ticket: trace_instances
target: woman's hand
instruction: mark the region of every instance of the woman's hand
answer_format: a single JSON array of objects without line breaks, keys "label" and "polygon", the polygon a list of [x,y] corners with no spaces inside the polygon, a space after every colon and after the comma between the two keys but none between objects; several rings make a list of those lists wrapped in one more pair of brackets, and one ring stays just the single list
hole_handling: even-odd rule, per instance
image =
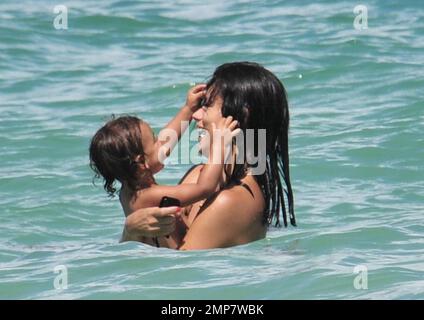
[{"label": "woman's hand", "polygon": [[169,235],[175,230],[176,224],[176,219],[180,218],[180,207],[166,207],[162,208],[156,207],[152,207],[148,208],[144,208],[136,210],[127,217],[125,221],[124,230],[122,238],[122,241],[138,241],[142,237],[157,237]]},{"label": "woman's hand", "polygon": [[206,92],[206,84],[199,84],[189,89],[188,93],[187,94],[186,105],[190,110],[193,113],[198,110],[201,106],[201,99],[205,98]]}]

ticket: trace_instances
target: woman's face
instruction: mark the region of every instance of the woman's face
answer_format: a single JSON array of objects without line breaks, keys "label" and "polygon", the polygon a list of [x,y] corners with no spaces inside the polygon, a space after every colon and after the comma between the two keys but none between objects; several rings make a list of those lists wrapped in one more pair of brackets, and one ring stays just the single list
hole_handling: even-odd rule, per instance
[{"label": "woman's face", "polygon": [[[192,117],[197,123],[197,128],[201,129],[199,136],[199,151],[202,155],[207,156],[209,155],[210,140],[209,137],[212,137],[212,123],[217,124],[219,120],[223,118],[222,113],[223,98],[219,95],[216,95],[214,100],[210,102],[210,93],[206,93],[206,103],[198,110],[194,113]],[[207,131],[208,135],[205,134]]]}]

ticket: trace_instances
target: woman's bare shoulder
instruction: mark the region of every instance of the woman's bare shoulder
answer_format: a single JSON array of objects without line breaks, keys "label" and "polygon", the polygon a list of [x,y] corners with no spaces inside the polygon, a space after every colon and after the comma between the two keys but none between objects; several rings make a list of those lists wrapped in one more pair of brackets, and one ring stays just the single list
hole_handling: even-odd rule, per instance
[{"label": "woman's bare shoulder", "polygon": [[266,226],[262,223],[263,219],[263,200],[256,194],[254,198],[244,187],[238,185],[221,190],[211,203],[201,210],[190,227],[184,239],[182,248],[183,250],[225,247],[242,244],[257,240],[263,238],[266,233]]},{"label": "woman's bare shoulder", "polygon": [[229,211],[234,212],[234,214],[241,215],[247,218],[254,216],[262,216],[264,209],[264,201],[262,193],[256,183],[248,180],[244,180],[241,184],[235,185],[225,189],[221,191],[211,205],[215,205],[221,208],[228,208]]}]

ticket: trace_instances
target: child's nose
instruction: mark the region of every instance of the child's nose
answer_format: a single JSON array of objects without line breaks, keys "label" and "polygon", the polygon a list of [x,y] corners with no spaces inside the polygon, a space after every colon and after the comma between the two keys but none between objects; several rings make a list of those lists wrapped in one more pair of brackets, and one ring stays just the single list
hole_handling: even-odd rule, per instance
[{"label": "child's nose", "polygon": [[203,118],[204,112],[202,108],[199,108],[198,110],[193,113],[192,117],[196,122],[197,120],[197,122],[202,120]]}]

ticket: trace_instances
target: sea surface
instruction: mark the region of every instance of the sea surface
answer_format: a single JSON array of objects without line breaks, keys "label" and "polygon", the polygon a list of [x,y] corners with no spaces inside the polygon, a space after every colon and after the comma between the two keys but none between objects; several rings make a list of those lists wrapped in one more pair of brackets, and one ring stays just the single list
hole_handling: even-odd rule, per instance
[{"label": "sea surface", "polygon": [[[424,299],[424,2],[420,0],[392,1],[297,1],[216,0],[208,2],[190,0],[176,1],[28,1],[1,0],[0,5],[0,299]],[[158,132],[184,103],[186,94],[191,85],[207,80],[220,63],[245,60],[258,62],[275,73],[287,88],[291,110],[290,155],[298,227],[270,228],[266,239],[238,247],[202,251],[184,252],[153,248],[136,242],[119,243],[124,217],[117,199],[108,199],[99,182],[92,184],[93,175],[88,166],[88,145],[93,134],[111,115],[130,114],[142,117]],[[176,184],[191,165],[187,163],[171,163],[156,177],[161,184]],[[66,21],[57,17],[65,11],[53,11],[56,5],[67,6],[67,29],[61,29]],[[367,10],[353,13],[358,4],[365,5]]]}]

